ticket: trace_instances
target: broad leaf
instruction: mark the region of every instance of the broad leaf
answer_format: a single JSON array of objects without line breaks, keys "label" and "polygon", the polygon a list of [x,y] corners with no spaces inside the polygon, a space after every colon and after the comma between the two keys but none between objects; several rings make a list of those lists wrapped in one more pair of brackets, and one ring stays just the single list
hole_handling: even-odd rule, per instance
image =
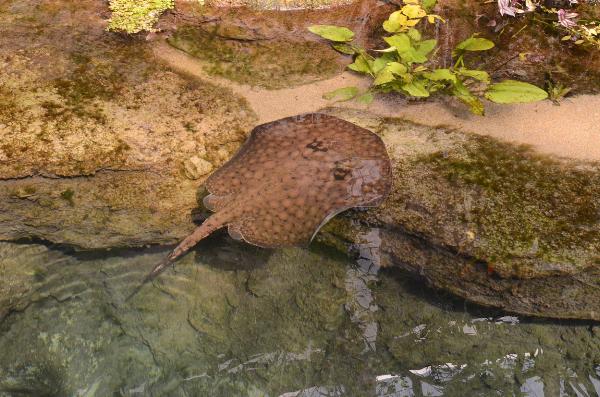
[{"label": "broad leaf", "polygon": [[332,46],[334,49],[341,53],[349,55],[353,55],[357,53],[356,49],[350,45],[345,43],[333,43]]},{"label": "broad leaf", "polygon": [[356,97],[359,91],[357,87],[345,87],[323,94],[323,98],[327,100],[346,101]]},{"label": "broad leaf", "polygon": [[341,27],[330,25],[313,25],[308,28],[309,31],[322,37],[328,40],[339,42],[347,42],[352,40],[355,34],[349,29],[345,27]]},{"label": "broad leaf", "polygon": [[355,61],[351,64],[347,65],[348,69],[361,73],[371,74],[371,70],[368,62],[364,55],[360,55],[356,57]]},{"label": "broad leaf", "polygon": [[433,39],[428,39],[430,40],[425,40],[419,43],[416,48],[418,53],[424,56],[426,56],[435,48],[437,44],[437,40]]},{"label": "broad leaf", "polygon": [[488,73],[484,71],[480,70],[471,70],[463,68],[457,70],[457,73],[462,76],[468,77],[484,82],[489,83],[490,81],[490,77]]},{"label": "broad leaf", "polygon": [[419,19],[427,15],[425,11],[422,9],[420,5],[410,4],[409,4],[402,7],[401,12],[409,18],[412,19],[419,18]]},{"label": "broad leaf", "polygon": [[433,9],[433,8],[436,4],[437,0],[423,0],[422,3],[422,7],[428,12]]},{"label": "broad leaf", "polygon": [[459,79],[453,86],[451,93],[458,99],[462,102],[469,106],[471,112],[475,114],[483,116],[485,110],[483,105],[480,100],[469,91],[467,87],[465,87]]},{"label": "broad leaf", "polygon": [[383,38],[390,46],[395,47],[398,52],[405,51],[413,47],[412,46],[410,39],[408,35],[404,33],[401,33],[396,35]]},{"label": "broad leaf", "polygon": [[370,63],[370,65],[372,72],[376,74],[380,72],[388,63],[391,59],[390,54],[384,54],[384,55],[380,57],[375,59],[374,61]]},{"label": "broad leaf", "polygon": [[471,37],[458,44],[455,48],[454,54],[464,51],[483,51],[488,50],[494,47],[494,43],[492,41],[482,38],[471,36]]},{"label": "broad leaf", "polygon": [[356,98],[356,101],[365,104],[369,104],[373,101],[374,97],[373,93],[369,92],[366,92],[366,93]]},{"label": "broad leaf", "polygon": [[485,97],[492,102],[501,103],[523,103],[540,101],[545,99],[548,97],[548,93],[544,90],[534,85],[528,83],[512,80],[504,80],[506,81],[491,85],[485,93]]},{"label": "broad leaf", "polygon": [[428,72],[423,73],[423,76],[430,80],[437,81],[450,81],[454,83],[457,81],[456,75],[451,71],[448,69],[435,69],[434,71]]},{"label": "broad leaf", "polygon": [[414,28],[410,28],[407,33],[408,35],[412,40],[417,42],[421,40],[421,34],[418,30]]},{"label": "broad leaf", "polygon": [[402,88],[405,91],[411,96],[418,97],[428,97],[429,95],[429,91],[418,81],[413,81],[413,82],[406,84],[403,85]]},{"label": "broad leaf", "polygon": [[379,72],[373,82],[373,85],[376,86],[382,85],[391,82],[391,81],[395,80],[395,76],[393,75],[392,71],[387,68],[385,68]]},{"label": "broad leaf", "polygon": [[403,51],[398,51],[399,55],[404,62],[411,63],[422,63],[427,62],[428,58],[420,53],[415,49],[415,48],[411,47],[407,50]]},{"label": "broad leaf", "polygon": [[389,62],[386,67],[388,69],[393,73],[397,75],[402,75],[406,74],[408,70],[406,66],[398,62]]},{"label": "broad leaf", "polygon": [[394,11],[383,24],[383,28],[388,32],[393,33],[399,30],[404,27],[408,19],[401,11]]}]

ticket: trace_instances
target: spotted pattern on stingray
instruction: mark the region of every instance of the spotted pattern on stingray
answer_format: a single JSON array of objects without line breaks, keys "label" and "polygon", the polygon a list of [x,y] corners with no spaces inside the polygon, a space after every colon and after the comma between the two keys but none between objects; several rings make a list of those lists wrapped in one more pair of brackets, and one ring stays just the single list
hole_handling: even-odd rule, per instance
[{"label": "spotted pattern on stingray", "polygon": [[279,120],[256,127],[247,141],[233,158],[208,178],[206,186],[210,194],[204,200],[206,207],[223,214],[223,221],[229,225],[230,234],[234,237],[262,247],[277,247],[307,244],[322,225],[334,215],[349,208],[377,206],[386,198],[391,186],[391,166],[384,144],[378,136],[367,130],[335,117],[323,114],[305,114]]},{"label": "spotted pattern on stingray", "polygon": [[256,127],[247,141],[233,158],[208,178],[206,185],[210,194],[204,198],[205,207],[216,212],[181,242],[163,261],[156,265],[143,281],[126,299],[133,298],[143,285],[155,277],[202,239],[217,229],[227,226],[229,233],[233,238],[264,247],[278,247],[308,244],[320,227],[336,214],[348,208],[378,206],[385,198],[391,189],[391,164],[383,143],[379,137],[371,132],[346,121],[325,114],[306,114],[279,120]]}]

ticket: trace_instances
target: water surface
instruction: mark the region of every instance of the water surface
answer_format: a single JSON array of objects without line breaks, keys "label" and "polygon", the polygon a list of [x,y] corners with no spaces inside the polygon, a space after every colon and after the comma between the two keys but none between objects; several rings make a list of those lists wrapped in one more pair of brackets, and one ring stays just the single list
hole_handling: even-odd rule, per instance
[{"label": "water surface", "polygon": [[7,315],[0,325],[0,395],[99,396],[118,395],[197,396],[468,396],[592,396],[600,393],[599,327],[587,324],[564,324],[535,321],[483,310],[430,290],[408,275],[378,266],[378,231],[374,228],[347,257],[318,247],[269,251],[244,245],[221,235],[210,238],[128,303],[123,300],[153,264],[166,254],[160,249],[98,253],[75,253],[59,247],[36,244],[1,243],[0,248],[0,273],[6,274],[16,267],[36,281],[20,309]]}]

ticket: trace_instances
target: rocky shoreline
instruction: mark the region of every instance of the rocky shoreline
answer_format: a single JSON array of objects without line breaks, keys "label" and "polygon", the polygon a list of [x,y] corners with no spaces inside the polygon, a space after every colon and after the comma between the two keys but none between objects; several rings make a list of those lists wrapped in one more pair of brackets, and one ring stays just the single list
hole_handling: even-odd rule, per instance
[{"label": "rocky shoreline", "polygon": [[[0,240],[40,239],[85,250],[174,243],[190,232],[201,218],[202,181],[235,152],[253,126],[270,115],[255,112],[254,90],[235,90],[216,79],[209,82],[157,60],[152,41],[128,38],[104,32],[103,4],[87,0],[67,17],[57,7],[46,11],[53,21],[32,21],[30,28],[40,25],[44,35],[38,37],[18,23],[28,10],[0,13],[0,56],[4,72],[0,77]],[[381,135],[394,162],[394,191],[383,207],[365,212],[351,211],[335,219],[317,237],[318,241],[345,251],[360,237],[362,228],[378,228],[382,234],[381,250],[384,265],[401,267],[426,279],[432,285],[485,306],[492,306],[520,314],[558,318],[600,320],[600,269],[600,167],[594,162],[542,154],[524,146],[450,127],[426,125],[379,113],[377,102],[372,111],[343,104],[325,108],[319,102],[312,108],[344,118]],[[311,83],[340,73],[342,64],[335,54],[324,52],[326,59],[314,59],[325,45],[302,35],[294,37],[315,51],[305,51],[311,65],[330,65],[322,68],[291,68],[289,79],[273,80],[268,76],[285,74],[281,69],[264,74],[264,56],[249,57],[245,77],[234,81],[270,89],[283,88],[285,81],[309,91]],[[197,21],[182,8],[160,21],[176,47],[185,49],[192,35],[177,34],[177,24],[184,20],[188,27]],[[239,24],[227,29],[217,24],[218,39],[237,51],[244,51],[256,39],[245,36],[249,31]],[[74,19],[88,22],[67,35],[64,29]],[[25,34],[38,44],[18,51]],[[207,71],[228,80],[230,74],[213,68]],[[272,30],[280,33],[285,20]],[[56,37],[67,37],[58,47]]]}]

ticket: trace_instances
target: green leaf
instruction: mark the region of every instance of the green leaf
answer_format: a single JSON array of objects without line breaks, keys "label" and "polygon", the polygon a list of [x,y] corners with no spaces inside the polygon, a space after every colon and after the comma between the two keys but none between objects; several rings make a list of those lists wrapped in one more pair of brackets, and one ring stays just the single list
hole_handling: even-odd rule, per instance
[{"label": "green leaf", "polygon": [[494,47],[494,43],[492,41],[482,38],[471,36],[471,37],[458,44],[453,52],[453,56],[460,52],[465,51],[483,51],[488,50]]},{"label": "green leaf", "polygon": [[386,67],[388,69],[393,73],[397,75],[402,75],[406,74],[408,70],[406,66],[398,62],[389,62]]},{"label": "green leaf", "polygon": [[458,99],[462,102],[469,106],[471,112],[477,115],[483,116],[485,110],[483,105],[480,100],[469,91],[459,79],[453,86],[451,93]]},{"label": "green leaf", "polygon": [[373,85],[377,86],[385,84],[395,80],[395,76],[393,75],[392,71],[387,68],[385,68],[379,72],[373,82]]},{"label": "green leaf", "polygon": [[415,48],[411,47],[407,50],[403,51],[398,51],[398,53],[403,61],[409,63],[423,63],[427,61],[428,59],[426,56],[418,52]]},{"label": "green leaf", "polygon": [[401,11],[394,11],[383,24],[383,28],[388,32],[393,33],[399,30],[405,26],[408,19]]},{"label": "green leaf", "polygon": [[534,85],[528,83],[512,80],[504,80],[506,81],[491,85],[485,93],[485,97],[489,100],[496,103],[521,103],[534,102],[546,99],[548,97],[548,93],[544,90]]},{"label": "green leaf", "polygon": [[435,69],[434,71],[428,72],[423,73],[423,76],[430,80],[437,81],[450,81],[454,83],[457,81],[456,75],[451,71],[448,69]]},{"label": "green leaf", "polygon": [[369,64],[367,60],[364,55],[359,55],[355,60],[353,63],[348,65],[348,69],[361,73],[372,74],[371,71]]},{"label": "green leaf", "polygon": [[334,49],[343,54],[352,55],[356,54],[357,50],[352,46],[348,44],[344,43],[333,43],[332,46]]},{"label": "green leaf", "polygon": [[406,51],[407,49],[413,48],[409,37],[407,34],[402,33],[396,35],[383,38],[390,46],[395,47],[398,52]]},{"label": "green leaf", "polygon": [[309,31],[322,37],[328,40],[339,42],[347,42],[352,40],[355,34],[349,29],[345,27],[341,27],[330,25],[313,25],[308,28]]},{"label": "green leaf", "polygon": [[437,44],[437,40],[433,39],[429,39],[431,40],[425,40],[421,42],[417,45],[417,52],[422,55],[426,56],[435,48]]},{"label": "green leaf", "polygon": [[372,72],[375,74],[379,73],[387,64],[390,60],[389,56],[390,55],[386,54],[385,55],[375,59],[370,65]]},{"label": "green leaf", "polygon": [[346,101],[356,97],[359,91],[357,87],[344,87],[324,94],[322,99],[331,100],[342,101]]},{"label": "green leaf", "polygon": [[367,105],[373,102],[374,97],[373,93],[369,92],[366,92],[366,93],[356,98],[356,101]]},{"label": "green leaf", "polygon": [[414,28],[410,28],[407,33],[410,38],[414,41],[418,41],[417,42],[421,40],[421,34],[418,30]]},{"label": "green leaf", "polygon": [[422,2],[422,6],[427,12],[431,11],[436,4],[437,2],[437,0],[423,0]]},{"label": "green leaf", "polygon": [[429,95],[429,91],[425,88],[421,82],[417,81],[412,81],[411,83],[405,84],[401,87],[405,91],[410,95],[416,97],[428,97]]},{"label": "green leaf", "polygon": [[458,74],[465,77],[469,77],[477,80],[480,81],[488,83],[490,82],[490,77],[488,73],[484,71],[480,70],[471,70],[463,68],[457,70]]}]

